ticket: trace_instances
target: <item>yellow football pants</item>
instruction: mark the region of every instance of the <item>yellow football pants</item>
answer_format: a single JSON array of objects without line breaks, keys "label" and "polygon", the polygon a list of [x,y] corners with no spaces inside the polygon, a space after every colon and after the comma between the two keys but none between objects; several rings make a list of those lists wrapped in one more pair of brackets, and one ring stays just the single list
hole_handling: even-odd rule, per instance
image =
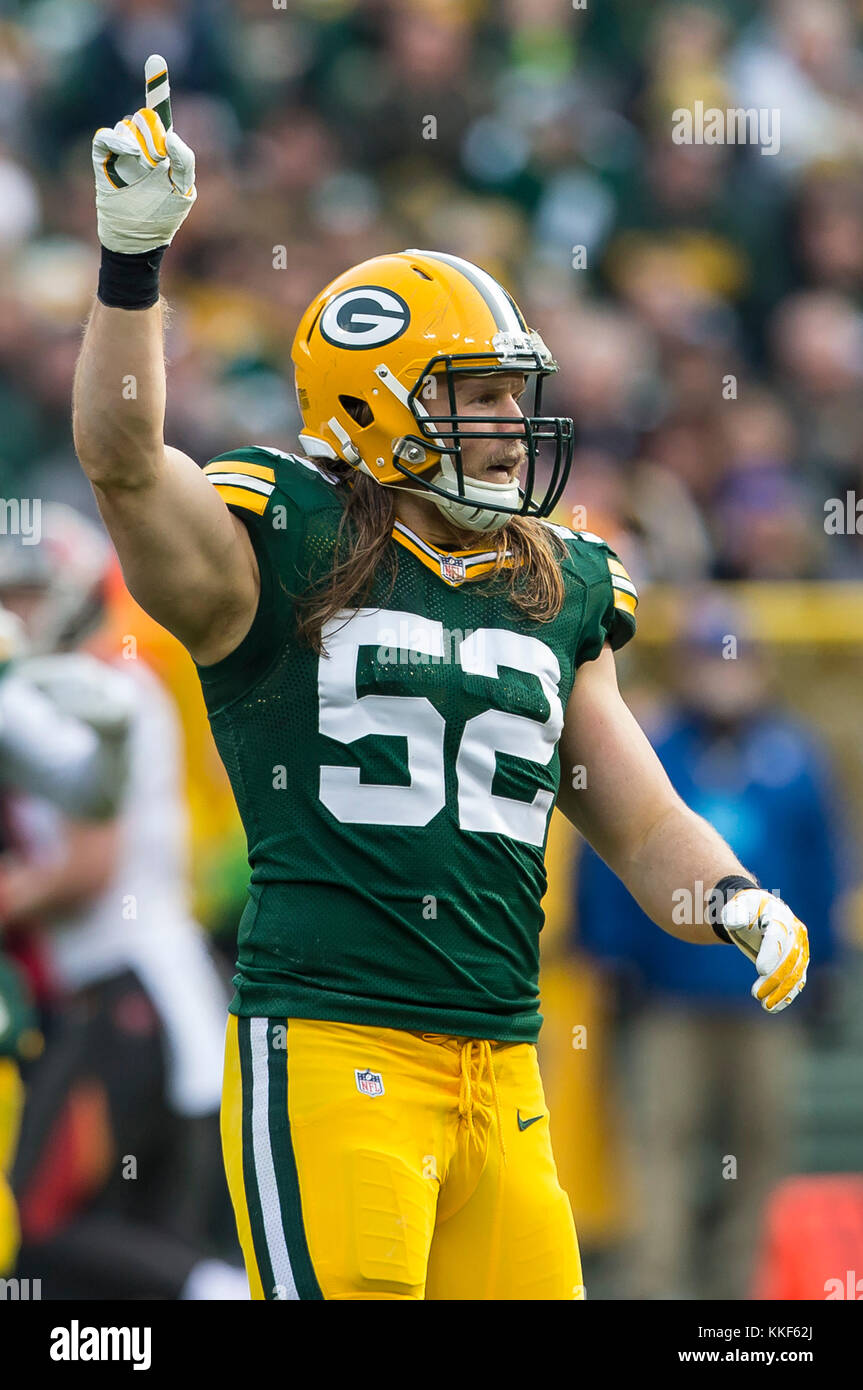
[{"label": "yellow football pants", "polygon": [[534,1047],[331,1022],[229,1017],[221,1123],[225,1166],[252,1295],[256,1299],[568,1300],[584,1297],[579,1251],[569,1199],[560,1187],[550,1144],[548,1116]]}]

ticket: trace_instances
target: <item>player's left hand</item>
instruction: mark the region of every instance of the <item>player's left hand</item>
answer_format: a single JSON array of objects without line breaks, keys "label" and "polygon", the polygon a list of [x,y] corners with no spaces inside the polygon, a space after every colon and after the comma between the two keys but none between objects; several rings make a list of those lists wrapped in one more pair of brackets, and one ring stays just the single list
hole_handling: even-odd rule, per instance
[{"label": "player's left hand", "polygon": [[754,962],[760,978],[753,985],[751,993],[768,1013],[775,1014],[782,1011],[799,995],[806,982],[809,959],[808,931],[786,903],[761,889],[744,889],[733,896],[722,910],[721,921],[734,943]]}]

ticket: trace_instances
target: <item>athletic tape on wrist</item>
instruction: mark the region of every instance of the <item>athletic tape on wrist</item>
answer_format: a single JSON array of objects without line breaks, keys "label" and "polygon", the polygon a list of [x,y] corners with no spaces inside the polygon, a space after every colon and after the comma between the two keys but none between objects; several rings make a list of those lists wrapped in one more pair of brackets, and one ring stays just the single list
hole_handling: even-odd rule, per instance
[{"label": "athletic tape on wrist", "polygon": [[167,249],[166,244],[148,251],[128,254],[112,251],[103,246],[97,294],[98,299],[107,306],[133,310],[149,308],[159,300],[159,274],[162,257]]},{"label": "athletic tape on wrist", "polygon": [[716,936],[725,943],[734,944],[731,937],[721,922],[721,912],[729,900],[738,892],[759,887],[758,883],[747,877],[736,875],[730,875],[724,877],[717,883],[708,897],[707,908],[707,918]]}]

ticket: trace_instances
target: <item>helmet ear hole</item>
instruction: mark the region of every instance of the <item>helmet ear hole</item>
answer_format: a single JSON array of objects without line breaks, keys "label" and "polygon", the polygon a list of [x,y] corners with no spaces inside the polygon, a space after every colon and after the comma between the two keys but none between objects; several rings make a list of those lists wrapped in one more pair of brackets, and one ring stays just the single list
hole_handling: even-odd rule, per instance
[{"label": "helmet ear hole", "polygon": [[365,400],[357,397],[341,394],[338,398],[340,404],[350,417],[363,429],[374,422],[373,412]]}]

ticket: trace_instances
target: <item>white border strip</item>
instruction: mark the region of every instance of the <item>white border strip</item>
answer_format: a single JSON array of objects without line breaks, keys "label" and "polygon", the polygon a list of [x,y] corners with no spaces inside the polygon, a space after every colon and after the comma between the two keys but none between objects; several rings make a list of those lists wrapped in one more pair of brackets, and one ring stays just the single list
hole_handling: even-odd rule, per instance
[{"label": "white border strip", "polygon": [[268,1252],[270,1257],[275,1285],[285,1290],[285,1301],[299,1301],[284,1232],[269,1131],[268,1018],[254,1017],[250,1019],[250,1039],[252,1070],[252,1132],[254,1169]]}]

